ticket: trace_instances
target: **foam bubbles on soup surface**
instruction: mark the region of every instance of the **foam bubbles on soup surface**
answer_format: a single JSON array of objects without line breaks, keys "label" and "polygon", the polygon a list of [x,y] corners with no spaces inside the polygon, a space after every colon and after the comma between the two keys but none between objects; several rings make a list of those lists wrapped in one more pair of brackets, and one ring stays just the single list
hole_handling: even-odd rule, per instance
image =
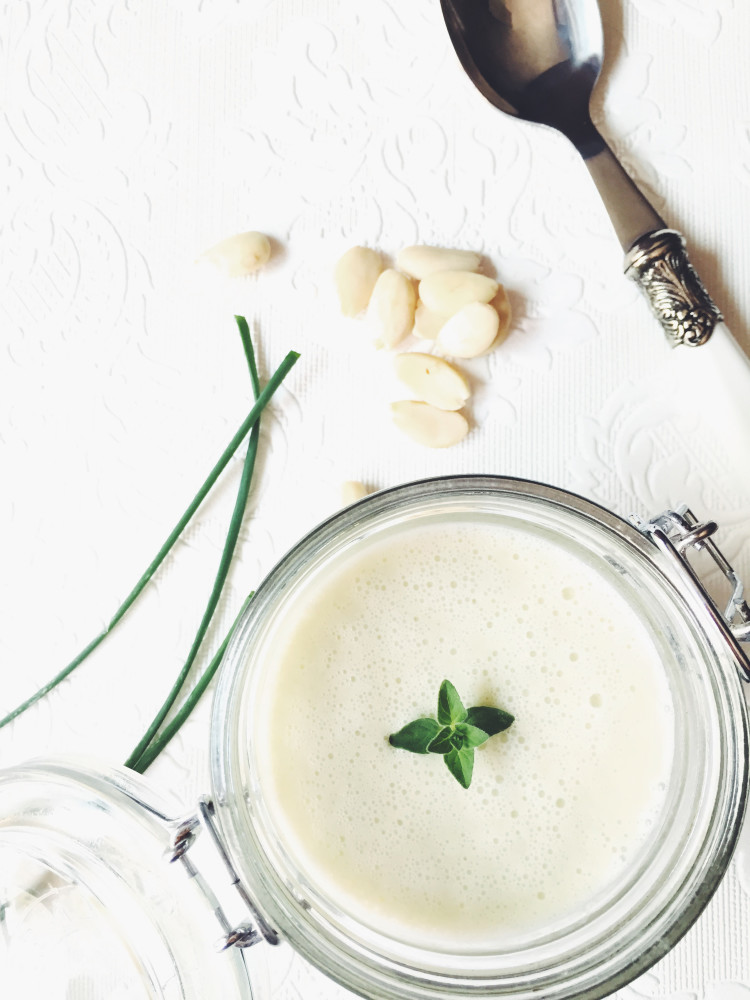
[{"label": "foam bubbles on soup surface", "polygon": [[[291,600],[259,655],[264,674],[252,719],[262,790],[282,842],[320,892],[362,921],[402,940],[435,947],[494,947],[579,911],[640,852],[660,811],[671,762],[673,724],[668,687],[654,643],[632,607],[608,579],[564,545],[531,528],[478,521],[446,519],[392,530],[336,560]],[[448,677],[467,705],[492,705],[513,713],[515,725],[476,750],[473,782],[467,791],[452,778],[439,754],[417,755],[390,747],[387,736],[420,715],[435,716],[438,687]]]}]

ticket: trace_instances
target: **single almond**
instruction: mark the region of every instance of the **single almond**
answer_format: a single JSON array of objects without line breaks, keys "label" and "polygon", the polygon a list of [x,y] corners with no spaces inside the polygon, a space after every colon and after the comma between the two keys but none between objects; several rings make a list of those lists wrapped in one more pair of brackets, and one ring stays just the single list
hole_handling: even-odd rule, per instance
[{"label": "single almond", "polygon": [[409,400],[403,400],[391,404],[392,417],[396,426],[404,433],[420,444],[433,448],[446,448],[455,445],[465,437],[469,430],[469,423],[460,412],[442,410],[427,403]]},{"label": "single almond", "polygon": [[405,248],[397,255],[396,262],[398,267],[414,278],[420,280],[434,273],[444,271],[468,271],[473,272],[478,269],[481,261],[480,255],[471,251],[451,249],[422,245],[416,245]]},{"label": "single almond", "polygon": [[378,338],[386,348],[392,348],[411,332],[414,324],[414,316],[416,304],[416,293],[412,280],[406,275],[394,269],[386,269],[378,277],[373,290],[368,309],[368,315],[371,319]]},{"label": "single almond", "polygon": [[335,266],[334,277],[342,313],[346,316],[356,316],[367,308],[378,277],[383,269],[383,262],[380,254],[370,248],[355,246],[344,253]]},{"label": "single almond", "polygon": [[398,354],[395,360],[396,375],[414,394],[418,400],[428,403],[443,410],[455,411],[462,407],[470,395],[470,389],[466,380],[461,373],[443,359],[423,353],[412,352]]},{"label": "single almond", "polygon": [[345,481],[341,487],[341,503],[343,507],[348,506],[367,496],[369,491],[363,483],[358,481]]},{"label": "single almond", "polygon": [[487,303],[474,302],[460,308],[443,326],[436,341],[438,348],[450,356],[467,359],[476,357],[489,349],[495,341],[499,328],[499,316],[495,309]]},{"label": "single almond", "polygon": [[509,333],[512,320],[512,311],[507,292],[504,286],[500,285],[497,293],[491,304],[498,314],[499,318],[499,327],[495,342],[495,347],[503,342],[507,337]]},{"label": "single almond", "polygon": [[461,271],[443,271],[434,273],[419,281],[419,297],[426,307],[434,312],[451,316],[465,305],[475,302],[488,303],[493,299],[499,288],[499,283],[483,275]]},{"label": "single almond", "polygon": [[271,246],[268,237],[261,232],[249,231],[230,236],[206,250],[198,259],[210,263],[223,273],[230,277],[238,277],[254,273],[267,263],[271,255]]},{"label": "single almond", "polygon": [[446,321],[448,317],[428,309],[422,302],[418,302],[415,313],[415,319],[413,333],[421,339],[434,341],[437,337],[441,328]]}]

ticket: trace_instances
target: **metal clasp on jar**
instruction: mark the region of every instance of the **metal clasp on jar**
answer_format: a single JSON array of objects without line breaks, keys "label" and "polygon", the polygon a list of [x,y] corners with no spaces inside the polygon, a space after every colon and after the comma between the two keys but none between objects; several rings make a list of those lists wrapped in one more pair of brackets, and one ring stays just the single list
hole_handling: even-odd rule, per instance
[{"label": "metal clasp on jar", "polygon": [[681,574],[688,574],[713,609],[714,603],[687,558],[689,551],[693,549],[707,553],[725,577],[731,588],[731,595],[720,621],[724,629],[733,640],[739,668],[746,682],[750,682],[750,661],[745,651],[737,644],[750,642],[750,607],[745,599],[744,586],[740,578],[711,537],[719,529],[715,521],[700,522],[686,505],[680,505],[674,510],[668,510],[648,521],[642,519],[636,515],[631,515],[630,521],[663,551]]},{"label": "metal clasp on jar", "polygon": [[[231,947],[245,948],[262,941],[272,944],[279,944],[279,935],[266,922],[258,911],[235,871],[216,826],[214,806],[210,799],[204,797],[199,800],[197,813],[175,823],[170,848],[166,855],[170,862],[179,862],[186,870],[188,877],[195,879],[211,902],[223,936],[217,945],[222,950]],[[210,850],[203,852],[200,869],[194,861],[195,847],[198,836],[203,831],[207,832]],[[249,919],[231,920],[227,914],[227,908],[233,905],[229,895],[234,895],[234,904],[239,899],[243,913],[249,914]]]}]

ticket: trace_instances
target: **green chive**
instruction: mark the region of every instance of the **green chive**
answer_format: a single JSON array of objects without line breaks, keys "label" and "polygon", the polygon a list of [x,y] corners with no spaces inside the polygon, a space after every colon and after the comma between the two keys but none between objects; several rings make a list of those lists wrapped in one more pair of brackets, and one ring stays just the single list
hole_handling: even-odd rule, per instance
[{"label": "green chive", "polygon": [[100,644],[121,620],[143,590],[203,501],[252,427],[257,423],[259,415],[299,357],[298,353],[293,351],[288,353],[259,396],[257,400],[181,518],[141,577],[105,627],[75,658],[44,686],[0,720],[0,729],[7,725],[68,677]]},{"label": "green chive", "polygon": [[184,703],[173,719],[152,741],[133,766],[133,770],[143,774],[170,742],[187,719],[201,698],[214,676],[223,659],[229,640],[239,619],[254,596],[254,591],[246,599],[230,630],[214,655],[208,666]]},{"label": "green chive", "polygon": [[[154,738],[176,700],[188,676],[202,644],[221,595],[229,570],[243,521],[257,454],[259,430],[259,420],[252,429],[235,504],[221,557],[209,599],[186,660],[167,696],[144,735],[125,762],[126,767],[136,768],[143,753]],[[248,360],[254,392],[259,392],[259,384],[253,350],[246,322],[241,318],[236,318]]]}]

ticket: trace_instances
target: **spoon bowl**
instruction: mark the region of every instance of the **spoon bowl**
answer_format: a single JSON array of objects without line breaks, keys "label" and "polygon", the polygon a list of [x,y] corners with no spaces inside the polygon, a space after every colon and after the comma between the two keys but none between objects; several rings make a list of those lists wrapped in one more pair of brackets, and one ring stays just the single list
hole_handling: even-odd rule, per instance
[{"label": "spoon bowl", "polygon": [[441,0],[444,18],[454,47],[465,70],[478,89],[492,104],[505,113],[554,128],[569,138],[584,159],[602,151],[606,144],[592,122],[589,110],[590,97],[601,69],[604,45],[601,22],[596,2],[588,0]]}]

